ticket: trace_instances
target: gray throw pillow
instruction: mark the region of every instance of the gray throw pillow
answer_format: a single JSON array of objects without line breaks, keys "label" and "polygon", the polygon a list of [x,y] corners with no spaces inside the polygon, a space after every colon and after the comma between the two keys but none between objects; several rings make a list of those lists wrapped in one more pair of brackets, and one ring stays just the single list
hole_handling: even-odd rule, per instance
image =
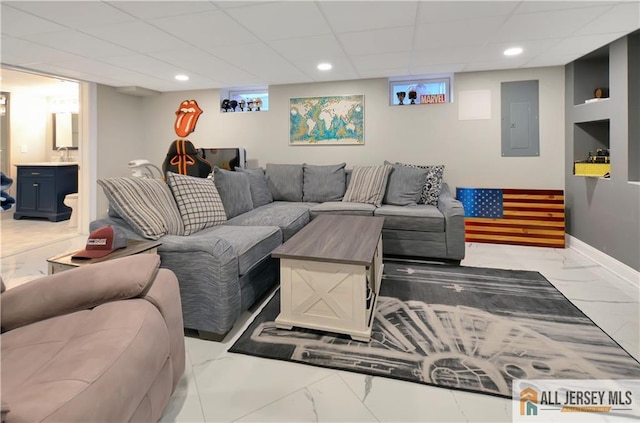
[{"label": "gray throw pillow", "polygon": [[265,171],[269,188],[275,201],[280,201],[303,202],[303,166],[300,164],[274,164],[268,163]]},{"label": "gray throw pillow", "polygon": [[421,194],[425,183],[425,179],[427,175],[427,170],[422,168],[405,166],[398,164],[392,164],[385,160],[385,165],[391,165],[393,168],[389,177],[388,183],[383,202],[386,204],[402,206],[413,205],[417,205],[420,200]]},{"label": "gray throw pillow", "polygon": [[250,169],[245,169],[237,167],[235,169],[236,172],[245,173],[249,179],[251,196],[254,208],[256,208],[273,202],[273,197],[268,185],[264,170],[262,168]]},{"label": "gray throw pillow", "polygon": [[216,166],[214,169],[214,182],[222,200],[227,217],[229,219],[253,209],[253,204],[251,195],[249,178],[247,174],[238,172],[221,169]]},{"label": "gray throw pillow", "polygon": [[346,187],[345,180],[345,169],[346,163],[334,165],[326,165],[322,166],[303,164],[303,202],[317,202],[340,201],[344,196]]},{"label": "gray throw pillow", "polygon": [[438,199],[442,189],[443,179],[444,165],[419,165],[396,163],[407,166],[426,169],[427,173],[419,204],[428,204],[436,206],[438,205]]}]

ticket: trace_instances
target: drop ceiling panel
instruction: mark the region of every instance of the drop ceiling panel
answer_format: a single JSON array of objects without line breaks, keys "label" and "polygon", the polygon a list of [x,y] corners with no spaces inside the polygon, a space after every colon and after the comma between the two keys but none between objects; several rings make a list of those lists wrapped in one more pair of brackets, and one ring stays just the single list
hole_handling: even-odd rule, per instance
[{"label": "drop ceiling panel", "polygon": [[288,76],[294,77],[296,82],[300,82],[308,79],[302,72],[264,44],[252,44],[244,45],[242,49],[231,47],[220,47],[212,50],[212,54],[221,57],[225,57],[227,61],[242,69],[246,69],[253,73],[261,80],[261,84],[267,83],[273,76],[281,81]]},{"label": "drop ceiling panel", "polygon": [[491,2],[479,1],[425,1],[420,2],[417,23],[436,23],[492,17],[505,17],[511,14],[520,2],[514,1],[495,1]]},{"label": "drop ceiling panel", "polygon": [[71,30],[66,30],[57,32],[42,34],[36,34],[25,36],[24,38],[35,43],[46,46],[57,47],[66,52],[89,58],[95,58],[126,54],[131,52],[131,50],[99,39],[95,37]]},{"label": "drop ceiling panel", "polygon": [[308,1],[289,1],[285,2],[264,3],[257,5],[229,9],[225,11],[241,25],[252,32],[261,39],[268,41],[291,38],[329,34],[330,30],[316,3]]},{"label": "drop ceiling panel", "polygon": [[132,21],[136,18],[113,7],[106,3],[94,1],[13,1],[5,3],[11,6],[25,11],[35,15],[38,15],[64,26],[77,29],[91,27],[96,25]]},{"label": "drop ceiling panel", "polygon": [[190,48],[191,46],[185,42],[163,31],[143,22],[138,21],[115,24],[103,25],[85,29],[84,31],[98,38],[127,48],[142,53],[152,53],[152,52]]},{"label": "drop ceiling panel", "polygon": [[148,22],[170,34],[171,34],[188,42],[193,45],[207,49],[219,46],[240,45],[259,41],[251,32],[240,26],[224,12],[220,11],[214,11],[194,15],[178,16],[169,18],[155,19]]},{"label": "drop ceiling panel", "polygon": [[388,63],[389,67],[382,68],[379,70],[363,71],[359,71],[360,78],[366,79],[369,78],[379,78],[382,70],[387,77],[392,77],[396,76],[398,77],[405,76],[409,75],[406,68],[394,68],[393,64],[389,64]]},{"label": "drop ceiling panel", "polygon": [[471,63],[466,64],[463,69],[465,72],[482,71],[490,71],[506,69],[514,69],[523,66],[526,60],[517,58],[508,58],[514,60],[508,60],[507,58],[500,60],[488,61],[482,62],[478,61]]},{"label": "drop ceiling panel", "polygon": [[587,36],[570,37],[562,40],[555,45],[546,52],[546,55],[551,56],[564,56],[571,55],[572,52],[579,51],[583,51],[586,53],[592,50],[589,46],[598,45],[605,45],[619,38],[625,34],[623,33],[615,33],[611,34],[599,34]]},{"label": "drop ceiling panel", "polygon": [[319,5],[333,30],[338,33],[359,31],[404,26],[409,26],[414,24],[417,7],[417,1],[341,1],[339,2],[321,2]]},{"label": "drop ceiling panel", "polygon": [[389,53],[400,51],[408,51],[411,49],[413,34],[413,27],[402,27],[396,28],[338,34],[338,37],[348,55],[363,55]]},{"label": "drop ceiling panel", "polygon": [[624,4],[611,8],[597,19],[581,28],[572,35],[585,35],[599,33],[611,33],[623,31],[632,31],[640,26],[640,2],[633,2]]},{"label": "drop ceiling panel", "polygon": [[[533,58],[546,53],[558,43],[561,39],[547,39],[543,40],[539,40],[517,41],[505,43],[489,43],[469,54],[473,61],[491,61],[498,60],[503,61],[508,64],[510,59],[517,59],[519,63],[522,60],[527,61]],[[523,48],[523,53],[517,56],[504,57],[504,51],[509,48],[517,46]]]},{"label": "drop ceiling panel", "polygon": [[317,69],[317,63],[314,61],[302,61],[293,63],[295,67],[299,69],[308,76],[311,81],[343,80],[357,79],[358,75],[356,71],[349,60],[345,58],[332,61],[333,68],[329,71],[322,71]]},{"label": "drop ceiling panel", "polygon": [[[2,48],[2,62],[12,65],[19,66],[26,65],[32,63],[38,63],[47,62],[54,63],[58,61],[73,60],[82,58],[81,56],[63,51],[20,39],[14,39],[3,37]],[[21,58],[20,61],[8,60],[11,58]]]},{"label": "drop ceiling panel", "polygon": [[113,7],[123,11],[136,17],[145,20],[166,17],[208,12],[217,9],[212,3],[203,1],[116,1],[106,2]]},{"label": "drop ceiling panel", "polygon": [[177,64],[170,63],[146,56],[131,54],[111,57],[100,60],[104,63],[107,63],[116,67],[119,68],[155,77],[164,80],[169,81],[174,79],[175,75],[180,73],[184,70]]},{"label": "drop ceiling panel", "polygon": [[13,36],[21,36],[44,32],[50,32],[63,30],[66,28],[53,22],[29,14],[20,10],[9,7],[3,7],[1,15],[1,26],[0,26],[2,34],[7,34]]},{"label": "drop ceiling panel", "polygon": [[200,74],[214,80],[222,82],[224,84],[232,84],[236,78],[246,81],[255,80],[255,76],[249,71],[244,70],[237,66],[226,62],[204,52],[197,52],[193,49],[189,50],[179,50],[168,52],[160,52],[151,54],[154,58],[170,63],[174,63],[182,69]]},{"label": "drop ceiling panel", "polygon": [[337,39],[332,35],[321,35],[319,36],[294,38],[290,39],[271,41],[268,44],[277,52],[287,59],[293,61],[305,59],[321,61],[331,59],[344,58],[345,54]]},{"label": "drop ceiling panel", "polygon": [[447,47],[478,46],[487,42],[504,21],[504,17],[490,17],[471,20],[463,20],[425,24],[421,24],[417,26],[414,46],[416,50],[422,50],[430,48]]},{"label": "drop ceiling panel", "polygon": [[457,64],[429,64],[412,66],[411,69],[410,75],[420,75],[437,74],[461,72],[467,66],[463,63],[459,63]]},{"label": "drop ceiling panel", "polygon": [[406,51],[404,52],[398,52],[358,56],[353,56],[352,61],[355,67],[358,72],[365,71],[381,70],[385,68],[405,69],[405,73],[408,73],[411,56],[411,52]]},{"label": "drop ceiling panel", "polygon": [[540,13],[519,14],[512,16],[500,29],[491,40],[495,42],[502,42],[514,39],[529,40],[562,37],[568,36],[585,25],[595,20],[610,8],[606,6],[600,6]]},{"label": "drop ceiling panel", "polygon": [[515,11],[516,14],[541,12],[548,11],[554,11],[565,10],[589,7],[604,6],[611,6],[617,3],[621,3],[618,1],[572,1],[521,1]]},{"label": "drop ceiling panel", "polygon": [[477,55],[478,47],[455,47],[451,48],[437,48],[414,51],[412,62],[415,67],[422,67],[436,64],[440,65],[450,63],[454,64],[467,62]]}]

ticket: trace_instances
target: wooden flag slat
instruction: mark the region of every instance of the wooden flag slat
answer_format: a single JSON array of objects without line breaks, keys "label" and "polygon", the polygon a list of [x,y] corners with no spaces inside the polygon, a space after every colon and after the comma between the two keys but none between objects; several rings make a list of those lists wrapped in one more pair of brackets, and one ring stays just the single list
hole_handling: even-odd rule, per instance
[{"label": "wooden flag slat", "polygon": [[564,210],[564,203],[535,203],[509,202],[503,201],[503,209],[537,209],[560,210]]},{"label": "wooden flag slat", "polygon": [[543,229],[519,227],[489,226],[476,226],[470,225],[466,227],[466,234],[475,233],[500,233],[520,235],[524,236],[537,235],[564,236],[565,233],[563,228],[557,228]]},{"label": "wooden flag slat", "polygon": [[564,201],[564,195],[542,195],[520,194],[503,194],[503,200],[543,200],[547,201],[554,200],[559,200]]},{"label": "wooden flag slat", "polygon": [[557,227],[564,230],[565,224],[564,220],[542,220],[512,219],[483,218],[482,218],[465,218],[466,225],[497,225],[495,226],[503,225],[512,226],[510,225],[519,226]]}]

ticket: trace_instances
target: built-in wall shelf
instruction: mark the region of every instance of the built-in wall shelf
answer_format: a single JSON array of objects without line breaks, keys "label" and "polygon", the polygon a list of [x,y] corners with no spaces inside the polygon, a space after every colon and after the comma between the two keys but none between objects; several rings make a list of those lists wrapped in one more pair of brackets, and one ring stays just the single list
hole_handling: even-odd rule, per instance
[{"label": "built-in wall shelf", "polygon": [[[610,85],[609,70],[609,46],[605,46],[579,59],[574,62],[574,105],[578,105],[585,104],[585,101],[599,96],[595,91],[599,89],[608,91]],[[608,97],[608,94],[599,94],[603,97]]]}]

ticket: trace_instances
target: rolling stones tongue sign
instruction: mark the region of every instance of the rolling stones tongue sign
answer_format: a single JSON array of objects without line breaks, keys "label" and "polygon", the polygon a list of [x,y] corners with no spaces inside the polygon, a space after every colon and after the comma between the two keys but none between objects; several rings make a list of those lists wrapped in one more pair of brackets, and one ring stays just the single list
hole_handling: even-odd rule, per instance
[{"label": "rolling stones tongue sign", "polygon": [[174,127],[176,134],[180,137],[185,137],[194,131],[199,117],[203,112],[199,107],[195,100],[184,100],[179,106],[175,113],[176,117]]}]

